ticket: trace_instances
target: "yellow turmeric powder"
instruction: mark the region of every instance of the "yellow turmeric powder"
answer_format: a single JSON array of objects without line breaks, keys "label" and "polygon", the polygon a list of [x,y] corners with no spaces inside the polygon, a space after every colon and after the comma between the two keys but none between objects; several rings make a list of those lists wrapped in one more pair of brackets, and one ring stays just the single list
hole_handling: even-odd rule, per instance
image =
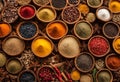
[{"label": "yellow turmeric powder", "polygon": [[80,74],[78,70],[75,70],[71,72],[71,76],[72,80],[80,80]]},{"label": "yellow turmeric powder", "polygon": [[54,23],[53,23],[49,25],[48,26],[46,29],[47,32],[49,36],[53,38],[58,39],[62,37],[66,34],[66,29],[65,25],[61,24],[63,23],[56,22]]},{"label": "yellow turmeric powder", "polygon": [[120,38],[117,38],[117,39],[113,41],[113,47],[116,52],[120,54]]},{"label": "yellow turmeric powder", "polygon": [[44,38],[39,38],[37,39],[32,42],[32,47],[31,45],[33,53],[37,56],[40,57],[45,57],[49,55],[52,51],[52,47],[53,49],[51,42],[48,40]]},{"label": "yellow turmeric powder", "polygon": [[115,13],[119,13],[120,11],[120,2],[118,1],[113,1],[109,3],[109,8],[111,11],[111,12]]},{"label": "yellow turmeric powder", "polygon": [[89,7],[85,4],[79,4],[78,7],[79,10],[84,16],[89,13]]},{"label": "yellow turmeric powder", "polygon": [[9,25],[4,23],[3,23],[1,24],[0,25],[0,37],[4,37],[8,35],[10,33],[11,29]]}]

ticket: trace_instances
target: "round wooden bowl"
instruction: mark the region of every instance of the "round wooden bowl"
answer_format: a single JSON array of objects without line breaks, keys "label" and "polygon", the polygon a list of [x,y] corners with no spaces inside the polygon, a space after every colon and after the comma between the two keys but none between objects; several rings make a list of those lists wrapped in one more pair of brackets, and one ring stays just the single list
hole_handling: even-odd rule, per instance
[{"label": "round wooden bowl", "polygon": [[111,78],[110,82],[113,82],[113,76],[110,70],[106,69],[103,69],[99,70],[96,74],[96,82],[99,82],[97,78],[98,78],[98,74],[103,71],[105,71],[109,72],[109,73],[111,77]]},{"label": "round wooden bowl", "polygon": [[[35,6],[28,4],[29,5],[24,5],[20,6],[18,10],[18,14],[21,18],[25,20],[29,20],[35,17],[36,10]],[[35,12],[34,15],[28,18],[23,17],[20,13],[21,8],[26,7],[28,7],[26,6],[33,8]],[[30,13],[30,12],[29,11],[29,13]]]},{"label": "round wooden bowl", "polygon": [[[118,52],[119,49],[117,50],[114,44],[117,39],[120,39],[120,36],[116,36],[118,37],[114,37],[116,38],[114,39],[112,44],[113,48],[116,53],[120,54],[119,50]],[[118,45],[119,47],[119,44]]]},{"label": "round wooden bowl", "polygon": [[[80,71],[84,73],[90,72],[94,67],[95,63],[95,59],[94,58],[90,53],[86,52],[81,52],[83,53],[79,53],[81,54],[77,56],[74,61],[75,65],[76,68]],[[77,62],[76,61],[79,56],[83,54],[86,54],[90,56],[92,60],[93,63],[91,68],[90,69],[85,71],[85,70],[80,69],[77,65]],[[85,62],[84,60],[83,62]]]},{"label": "round wooden bowl", "polygon": [[[5,53],[10,56],[16,56],[21,55],[21,54],[24,50],[25,49],[25,45],[24,41],[17,36],[13,36],[15,35],[7,37],[3,40],[2,44],[2,48]],[[10,49],[10,46],[8,46],[10,50],[11,48],[11,52],[8,52],[5,48],[4,50],[5,47],[4,46],[5,42],[9,39],[11,39],[12,38],[16,38],[20,40],[21,40],[21,45],[22,43],[23,47],[21,50],[19,49],[21,51],[18,51],[12,50],[12,46]],[[19,46],[19,45],[18,44],[18,46]],[[12,51],[13,51],[13,52],[12,53]]]},{"label": "round wooden bowl", "polygon": [[[23,0],[15,0],[17,1],[19,5],[26,5],[30,3],[32,1],[30,0],[25,1]],[[21,1],[21,2],[20,3],[20,1]],[[24,2],[23,3],[23,1],[24,1]]]},{"label": "round wooden bowl", "polygon": [[[106,22],[103,26],[102,30],[104,35],[108,38],[110,39],[114,39],[115,37],[119,36],[120,29],[118,24],[114,22]],[[105,30],[105,26],[108,24],[115,24],[113,25],[117,26],[118,32],[114,37],[111,37],[106,34],[104,28]]]},{"label": "round wooden bowl", "polygon": [[[93,82],[93,78],[91,74],[88,73],[86,74],[81,75],[80,82],[83,82],[81,80],[82,76],[87,76],[91,78],[91,81],[88,82]],[[86,78],[86,81],[85,82],[88,80]]]},{"label": "round wooden bowl", "polygon": [[40,6],[45,6],[50,3],[50,0],[47,0],[49,1],[44,4],[45,5],[39,4],[35,1],[37,0],[32,0],[35,5]]},{"label": "round wooden bowl", "polygon": [[52,72],[53,73],[56,75],[56,73],[54,69],[49,65],[43,65],[42,67],[38,68],[37,73],[38,82],[42,82],[40,81],[41,79],[39,75],[40,70],[43,68],[49,68]]},{"label": "round wooden bowl", "polygon": [[[92,55],[94,55],[96,57],[102,57],[108,54],[110,50],[110,45],[108,40],[104,37],[100,35],[96,35],[92,37],[91,37],[89,41],[88,42],[88,49]],[[109,47],[106,53],[105,53],[101,55],[97,55],[92,52],[89,45],[91,40],[95,38],[98,37],[102,38],[108,43],[108,47]]]},{"label": "round wooden bowl", "polygon": [[19,73],[17,80],[17,82],[21,82],[20,79],[21,75],[26,72],[28,72],[32,74],[35,78],[35,81],[33,82],[37,82],[37,77],[33,71],[28,69],[24,70],[23,71]]},{"label": "round wooden bowl", "polygon": [[[49,22],[50,22],[56,19],[57,15],[56,11],[55,10],[55,9],[50,6],[42,6],[44,7],[40,7],[36,12],[36,16],[38,19],[39,20],[46,23]],[[42,20],[44,19],[39,18],[39,15],[38,14],[40,10],[44,9],[45,8],[50,9],[54,14],[54,18],[48,21]]]},{"label": "round wooden bowl", "polygon": [[92,8],[100,8],[98,7],[102,6],[103,2],[103,0],[99,0],[102,2],[100,4],[96,6],[92,6],[89,2],[89,0],[87,0],[88,7],[89,6]]},{"label": "round wooden bowl", "polygon": [[6,64],[7,58],[6,54],[4,52],[0,51],[0,67],[2,67]]},{"label": "round wooden bowl", "polygon": [[[63,39],[64,40],[66,38],[70,37],[74,38],[77,42],[79,46],[79,51],[80,49],[79,53],[81,51],[80,46],[81,44],[79,40],[77,40],[79,39],[72,35],[67,35],[62,38],[60,40],[58,44],[58,50],[60,54],[61,55],[66,58],[74,58],[80,54],[76,54],[72,56],[67,55],[69,56],[66,56],[66,54],[64,54],[61,52],[59,47]],[[67,47],[66,46],[66,48],[67,48]]]},{"label": "round wooden bowl", "polygon": [[107,68],[112,71],[118,71],[120,68],[119,66],[117,69],[113,69],[109,67],[107,63],[107,59],[111,56],[115,56],[120,58],[119,55],[118,55],[114,53],[110,53],[112,54],[108,54],[105,59],[105,63]]},{"label": "round wooden bowl", "polygon": [[20,30],[21,25],[28,22],[28,21],[26,21],[19,23],[19,25],[17,27],[16,31],[19,37],[24,40],[31,40],[35,38],[38,34],[39,33],[39,29],[38,25],[34,22],[30,21],[29,22],[35,25],[36,27],[36,32],[33,37],[29,38],[26,38],[21,35],[19,30]]},{"label": "round wooden bowl", "polygon": [[[54,48],[54,44],[53,43],[50,39],[43,36],[39,36],[37,37],[33,40],[31,45],[31,49],[35,56],[36,55],[38,57],[43,58],[49,56],[52,52]],[[36,54],[33,50],[32,45],[33,47],[33,42],[37,40],[38,39],[45,39],[51,43],[51,48],[52,46],[51,52],[45,56],[38,56],[38,54]]]},{"label": "round wooden bowl", "polygon": [[71,4],[69,0],[68,0],[68,4],[71,6],[75,6],[79,5],[79,4],[81,0],[77,0],[79,1],[75,4]]},{"label": "round wooden bowl", "polygon": [[50,5],[55,9],[60,11],[60,10],[64,9],[67,5],[68,1],[66,0],[64,1],[66,1],[66,5],[65,6],[61,8],[57,8],[53,6],[52,0],[50,0]]},{"label": "round wooden bowl", "polygon": [[[83,20],[79,21],[74,25],[74,33],[79,39],[83,40],[87,40],[92,36],[93,32],[93,28],[91,24],[87,21]],[[89,37],[85,38],[80,37],[76,32],[76,28],[77,24],[82,23],[83,22],[89,24],[89,25],[91,28],[91,35],[90,33]]]},{"label": "round wooden bowl", "polygon": [[[99,7],[96,11],[96,17],[100,20],[106,22],[111,20],[113,16],[113,15],[110,10],[106,7],[104,6]],[[106,20],[99,18],[97,14],[99,13],[97,12],[101,9],[107,9],[108,10],[110,14],[110,18],[107,20]]]},{"label": "round wooden bowl", "polygon": [[[21,61],[17,58],[13,58],[15,57],[8,59],[5,66],[7,71],[12,74],[16,74],[20,73],[21,70],[22,72],[23,66],[23,65]],[[15,60],[19,62],[21,65],[21,69],[18,71],[14,72],[14,73],[9,71],[8,69],[8,65],[7,67],[8,63],[12,60]],[[10,69],[13,70],[15,69]]]},{"label": "round wooden bowl", "polygon": [[[51,22],[46,26],[46,32],[49,37],[54,40],[57,40],[63,37],[67,34],[68,30],[68,28],[67,24],[60,20],[56,20]],[[65,34],[57,38],[54,37],[50,35],[48,31],[49,25],[53,24],[54,23],[60,23],[64,26],[66,30]]]},{"label": "round wooden bowl", "polygon": [[3,22],[4,23],[0,23],[1,24],[7,24],[10,28],[10,30],[8,34],[3,36],[0,36],[0,38],[3,38],[9,35],[12,31],[12,27],[9,23]]},{"label": "round wooden bowl", "polygon": [[[66,22],[68,24],[73,24],[79,21],[81,17],[81,13],[78,8],[77,8],[74,6],[66,6],[62,11],[61,16],[62,20]],[[79,17],[75,20],[77,21],[69,22],[65,20],[63,15],[66,9],[71,7],[75,7],[78,11],[79,13]]]}]

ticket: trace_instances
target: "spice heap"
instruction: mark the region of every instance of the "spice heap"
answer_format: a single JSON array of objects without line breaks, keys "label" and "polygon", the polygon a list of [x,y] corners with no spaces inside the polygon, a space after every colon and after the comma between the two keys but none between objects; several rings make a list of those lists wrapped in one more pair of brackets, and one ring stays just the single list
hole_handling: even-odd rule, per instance
[{"label": "spice heap", "polygon": [[5,65],[6,61],[7,60],[5,55],[2,53],[0,53],[0,67],[3,67]]},{"label": "spice heap", "polygon": [[23,38],[27,38],[26,39],[34,37],[37,33],[37,27],[34,23],[30,22],[23,22],[22,24],[21,22],[19,29],[18,27],[18,31],[21,37],[22,36]]},{"label": "spice heap", "polygon": [[58,21],[51,23],[46,27],[46,30],[49,36],[52,38],[58,39],[62,37],[66,34],[67,30],[66,28],[67,28],[64,23],[60,22],[56,22]]},{"label": "spice heap", "polygon": [[47,39],[43,38],[37,38],[39,39],[35,39],[32,43],[32,50],[35,55],[39,57],[45,57],[49,55],[52,51],[53,46],[51,42]]},{"label": "spice heap", "polygon": [[24,73],[23,71],[19,78],[19,81],[22,82],[26,82],[24,81],[31,82],[35,82],[36,80],[35,81],[35,76],[33,75],[34,74],[29,71],[25,71]]},{"label": "spice heap", "polygon": [[62,19],[68,23],[68,24],[72,24],[79,20],[80,18],[80,14],[79,10],[75,7],[74,6],[70,6],[66,8],[62,11],[63,15],[62,14]]},{"label": "spice heap", "polygon": [[100,36],[101,37],[97,36],[92,38],[91,37],[91,41],[90,39],[88,45],[89,46],[89,50],[90,50],[93,55],[94,53],[94,56],[100,57],[106,55],[108,53],[109,49],[109,45],[108,41],[104,38]]},{"label": "spice heap", "polygon": [[115,13],[119,13],[120,11],[120,2],[116,0],[114,0],[109,3],[109,8],[111,11],[111,12]]},{"label": "spice heap", "polygon": [[2,23],[1,25],[0,23],[0,37],[4,37],[8,35],[11,31],[11,29],[10,25],[6,23]]},{"label": "spice heap", "polygon": [[114,39],[113,43],[113,47],[116,52],[119,53],[120,53],[120,38],[118,37],[115,39]]}]

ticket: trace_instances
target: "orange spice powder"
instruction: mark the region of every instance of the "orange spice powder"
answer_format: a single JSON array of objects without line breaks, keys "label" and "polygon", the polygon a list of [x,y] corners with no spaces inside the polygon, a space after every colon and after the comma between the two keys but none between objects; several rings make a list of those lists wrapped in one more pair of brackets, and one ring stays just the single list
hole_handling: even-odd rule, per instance
[{"label": "orange spice powder", "polygon": [[50,23],[52,24],[48,25],[47,30],[48,35],[53,38],[60,38],[66,34],[66,28],[64,24],[63,26],[63,24],[59,22],[54,22],[56,23]]},{"label": "orange spice powder", "polygon": [[2,37],[7,36],[10,32],[11,30],[9,25],[7,24],[0,24],[0,37]]}]

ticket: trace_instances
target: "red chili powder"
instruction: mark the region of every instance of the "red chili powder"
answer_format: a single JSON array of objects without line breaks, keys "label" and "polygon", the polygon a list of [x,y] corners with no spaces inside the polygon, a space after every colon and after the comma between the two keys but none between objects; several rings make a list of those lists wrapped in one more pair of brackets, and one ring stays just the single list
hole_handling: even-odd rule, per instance
[{"label": "red chili powder", "polygon": [[29,18],[33,16],[35,13],[35,11],[33,7],[29,6],[24,6],[20,8],[20,15],[25,18]]},{"label": "red chili powder", "polygon": [[108,56],[107,62],[108,66],[112,69],[118,69],[120,66],[120,58],[119,58],[116,56],[110,56],[109,58]]},{"label": "red chili powder", "polygon": [[100,55],[104,55],[108,50],[109,46],[107,42],[104,38],[100,37],[94,37],[94,39],[93,37],[89,43],[89,48],[93,54],[100,56]]}]

